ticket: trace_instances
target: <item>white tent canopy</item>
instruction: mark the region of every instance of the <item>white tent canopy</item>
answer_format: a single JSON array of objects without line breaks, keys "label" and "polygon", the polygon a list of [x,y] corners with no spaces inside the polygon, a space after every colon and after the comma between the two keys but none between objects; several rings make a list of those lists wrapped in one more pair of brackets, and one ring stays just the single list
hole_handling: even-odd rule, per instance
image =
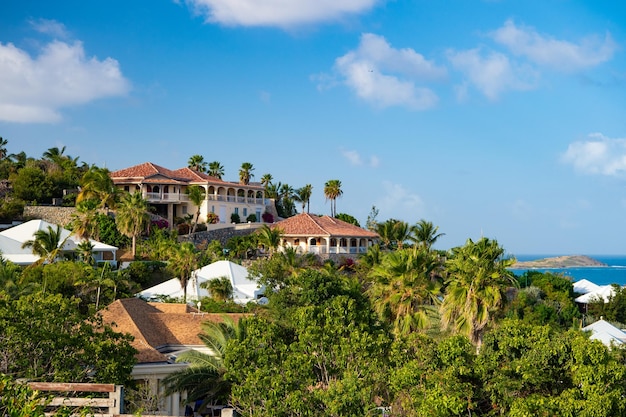
[{"label": "white tent canopy", "polygon": [[[19,265],[28,265],[34,263],[39,260],[39,257],[32,253],[32,248],[22,248],[23,244],[35,238],[35,233],[40,230],[47,231],[49,226],[56,231],[57,225],[41,220],[31,220],[0,232],[0,249],[3,258]],[[76,248],[82,239],[68,230],[61,227],[61,241],[65,240],[62,250],[62,252],[74,252]],[[97,261],[103,260],[103,252],[112,252],[112,260],[115,262],[117,247],[109,245],[90,239],[90,242],[93,246],[94,259]]]},{"label": "white tent canopy", "polygon": [[[249,278],[247,268],[229,261],[223,260],[205,266],[192,272],[191,276],[187,282],[187,301],[196,301],[203,297],[207,297],[210,295],[207,289],[201,288],[201,284],[208,281],[225,277],[229,279],[233,288],[233,300],[239,304],[245,304],[249,302],[258,300],[264,293],[263,288],[257,283]],[[183,292],[180,281],[177,277],[142,291],[136,295],[147,300],[157,300],[160,296],[164,296],[177,299],[183,299]]]}]

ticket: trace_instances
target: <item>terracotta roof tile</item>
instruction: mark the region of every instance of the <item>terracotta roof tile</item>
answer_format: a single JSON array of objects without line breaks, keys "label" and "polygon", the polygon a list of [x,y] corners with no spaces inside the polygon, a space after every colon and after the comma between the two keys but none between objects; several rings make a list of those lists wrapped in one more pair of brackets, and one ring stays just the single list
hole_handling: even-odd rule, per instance
[{"label": "terracotta roof tile", "polygon": [[327,216],[318,216],[305,213],[301,213],[278,222],[271,226],[273,228],[280,228],[285,236],[305,236],[342,237],[359,237],[376,239],[380,237],[378,234],[335,218]]},{"label": "terracotta roof tile", "polygon": [[[121,333],[130,333],[134,338],[132,345],[139,351],[136,356],[139,363],[167,362],[168,358],[157,349],[170,345],[204,345],[198,335],[201,331],[201,324],[206,321],[220,322],[222,318],[220,314],[214,314],[198,313],[196,309],[184,304],[149,303],[137,298],[117,300],[99,312],[105,323],[111,325],[114,330]],[[237,321],[243,314],[232,315]]]}]

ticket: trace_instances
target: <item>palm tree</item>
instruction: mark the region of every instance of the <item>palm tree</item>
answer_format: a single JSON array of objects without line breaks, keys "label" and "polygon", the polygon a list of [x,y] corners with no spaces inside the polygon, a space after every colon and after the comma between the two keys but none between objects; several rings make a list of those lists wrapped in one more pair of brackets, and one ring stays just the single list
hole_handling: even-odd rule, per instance
[{"label": "palm tree", "polygon": [[309,213],[309,208],[310,198],[312,194],[312,188],[313,188],[311,184],[306,184],[306,185],[296,190],[294,196],[295,200],[302,204],[302,210],[303,214],[306,206],[306,212]]},{"label": "palm tree", "polygon": [[209,163],[209,166],[208,175],[221,179],[225,173],[224,168],[219,161],[214,161]]},{"label": "palm tree", "polygon": [[374,279],[374,284],[368,290],[376,310],[382,318],[391,321],[395,335],[406,334],[416,330],[429,328],[437,313],[437,306],[439,305],[442,285],[441,274],[443,267],[436,255],[432,252],[417,248],[415,249],[401,249],[385,254],[381,262],[373,267],[370,272],[370,276]]},{"label": "palm tree", "polygon": [[248,162],[244,162],[241,166],[239,173],[239,179],[241,184],[245,184],[245,185],[249,184],[250,180],[255,175],[251,172],[255,169],[254,168],[252,164]]},{"label": "palm tree", "polygon": [[181,287],[183,291],[183,302],[186,302],[188,281],[195,269],[197,269],[202,253],[196,249],[193,243],[189,242],[184,242],[179,245],[173,247],[169,256],[167,268],[171,274],[179,279]]},{"label": "palm tree", "polygon": [[188,161],[188,166],[189,168],[198,172],[202,172],[203,173],[207,171],[208,165],[203,156],[198,154],[195,154],[190,157]]},{"label": "palm tree", "polygon": [[517,285],[517,281],[511,271],[507,269],[515,262],[515,258],[504,258],[504,249],[499,246],[497,241],[486,238],[482,238],[475,243],[469,238],[463,247],[453,248],[451,256],[446,262],[446,266],[448,274],[445,293],[441,307],[442,326],[446,329],[450,328],[468,336],[473,343],[480,349],[484,332],[494,317],[504,305],[506,300],[505,291],[509,288]]},{"label": "palm tree", "polygon": [[95,247],[89,240],[84,240],[76,246],[75,252],[76,251],[83,262],[90,266],[95,266],[95,260],[93,255],[93,251]]},{"label": "palm tree", "polygon": [[403,248],[404,243],[410,236],[410,229],[408,223],[395,219],[388,219],[387,221],[380,223],[376,223],[376,231],[381,238],[382,245],[387,249]]},{"label": "palm tree", "polygon": [[267,188],[273,179],[272,175],[268,173],[267,173],[262,176],[260,181],[263,186]]},{"label": "palm tree", "polygon": [[282,229],[278,228],[272,228],[264,224],[256,233],[258,234],[258,243],[263,246],[269,250],[269,256],[272,257],[276,250],[280,245],[282,239],[283,233]]},{"label": "palm tree", "polygon": [[32,248],[32,252],[40,258],[35,264],[39,264],[43,262],[52,263],[58,257],[62,250],[69,235],[64,239],[62,241],[62,231],[61,227],[57,225],[55,230],[49,224],[46,230],[38,230],[33,234],[34,238],[23,243],[22,248]]},{"label": "palm tree", "polygon": [[233,293],[233,287],[231,282],[229,278],[225,276],[214,279],[212,279],[201,284],[201,287],[208,290],[212,298],[218,301],[224,302],[228,300],[232,299]]},{"label": "palm tree", "polygon": [[186,192],[189,197],[189,200],[197,207],[195,219],[191,232],[192,234],[195,233],[201,211],[201,206],[206,197],[206,191],[204,187],[195,185],[192,185],[187,188]]},{"label": "palm tree", "polygon": [[76,205],[76,211],[72,214],[70,223],[72,231],[80,238],[87,241],[91,238],[98,240],[99,239],[98,218],[98,214],[95,208],[95,203],[91,200],[84,200]]},{"label": "palm tree", "polygon": [[437,233],[439,228],[431,222],[422,219],[410,228],[411,236],[408,238],[417,244],[430,249],[434,244],[440,237],[446,235],[443,233]]},{"label": "palm tree", "polygon": [[64,146],[60,149],[57,147],[50,148],[43,153],[43,159],[47,160],[61,166],[63,159],[69,158],[64,154],[66,147]]},{"label": "palm tree", "polygon": [[330,180],[325,183],[324,190],[324,194],[327,200],[331,200],[331,217],[335,217],[336,213],[336,199],[342,195],[343,193],[341,189],[341,181],[336,179],[334,180]]},{"label": "palm tree", "polygon": [[132,247],[131,251],[133,259],[136,255],[136,239],[145,229],[149,221],[149,216],[148,212],[149,206],[148,202],[142,196],[141,192],[138,191],[132,194],[128,193],[123,194],[120,202],[116,210],[115,219],[118,230],[124,235],[132,239]]},{"label": "palm tree", "polygon": [[76,199],[77,203],[87,200],[93,200],[97,201],[99,207],[103,208],[107,207],[111,208],[115,208],[120,189],[116,188],[109,174],[109,169],[92,166],[83,176],[80,181],[80,191]]},{"label": "palm tree", "polygon": [[187,391],[187,401],[192,403],[198,400],[203,400],[203,406],[214,404],[223,404],[227,402],[230,394],[231,384],[224,377],[226,370],[224,359],[227,346],[230,340],[241,341],[246,338],[246,324],[245,319],[234,320],[231,316],[223,315],[220,323],[208,321],[201,323],[203,332],[198,335],[205,345],[210,350],[210,354],[195,350],[190,350],[181,354],[177,358],[177,362],[189,362],[189,367],[183,370],[175,372],[167,376],[164,380],[167,395],[177,392]]},{"label": "palm tree", "polygon": [[9,142],[1,137],[0,138],[0,160],[3,159],[5,159],[7,156],[7,151],[6,147],[8,143]]}]

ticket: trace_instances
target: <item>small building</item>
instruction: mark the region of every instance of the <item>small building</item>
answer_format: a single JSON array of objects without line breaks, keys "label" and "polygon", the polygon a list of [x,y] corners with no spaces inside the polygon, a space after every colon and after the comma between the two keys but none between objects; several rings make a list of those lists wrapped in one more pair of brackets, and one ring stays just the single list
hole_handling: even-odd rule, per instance
[{"label": "small building", "polygon": [[324,259],[333,258],[353,258],[367,251],[369,247],[377,243],[380,237],[377,233],[329,216],[319,216],[306,213],[302,213],[275,223],[271,227],[282,231],[281,247],[292,247],[301,252],[315,253]]},{"label": "small building", "polygon": [[[172,373],[187,368],[189,364],[176,361],[177,356],[186,351],[195,350],[211,354],[198,335],[202,332],[201,324],[206,321],[221,322],[223,315],[204,313],[193,307],[185,304],[155,303],[146,302],[138,298],[118,299],[99,312],[103,322],[117,332],[131,334],[134,338],[132,345],[137,351],[136,357],[137,362],[132,371],[131,375],[134,380],[150,389],[151,392],[160,396],[159,415],[180,416],[184,415],[185,392],[165,396],[162,380]],[[244,314],[228,314],[238,321]]]},{"label": "small building", "polygon": [[[35,239],[35,233],[38,231],[48,231],[48,226],[56,231],[57,225],[41,220],[32,220],[9,228],[0,232],[0,251],[3,258],[19,265],[25,266],[33,264],[39,260],[39,256],[33,253],[31,247],[23,248],[24,243]],[[119,248],[90,239],[89,240],[93,247],[93,254],[94,258],[97,263],[104,262],[116,263],[116,253]],[[61,242],[64,242],[60,255],[61,258],[65,255],[75,255],[76,247],[84,240],[67,229],[61,228]]]},{"label": "small building", "polygon": [[601,319],[581,329],[584,331],[591,332],[590,339],[594,340],[598,340],[608,347],[618,346],[623,345],[626,341],[626,332],[618,328],[601,318]]},{"label": "small building", "polygon": [[117,188],[132,193],[139,191],[154,209],[156,213],[167,220],[172,227],[175,218],[182,218],[189,214],[195,214],[198,208],[188,199],[187,190],[189,186],[196,185],[205,189],[206,196],[200,207],[199,222],[205,222],[209,213],[217,214],[220,223],[231,223],[231,216],[236,213],[242,221],[246,221],[250,215],[254,215],[257,223],[262,221],[262,214],[266,211],[266,207],[271,204],[271,200],[265,198],[265,188],[259,183],[241,184],[243,183],[225,181],[194,170],[187,167],[173,170],[148,162],[111,172],[110,177]]}]

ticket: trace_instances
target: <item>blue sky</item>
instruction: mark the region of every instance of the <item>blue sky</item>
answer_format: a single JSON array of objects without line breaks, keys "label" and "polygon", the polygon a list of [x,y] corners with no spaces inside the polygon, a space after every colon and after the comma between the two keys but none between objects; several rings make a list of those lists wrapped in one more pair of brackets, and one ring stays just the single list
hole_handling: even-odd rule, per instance
[{"label": "blue sky", "polygon": [[296,188],[312,183],[311,212],[328,215],[331,209],[322,192],[325,181],[340,179],[344,195],[337,202],[337,211],[351,214],[364,224],[372,206],[379,208],[378,221],[394,218],[414,223],[423,218],[441,227],[441,250],[484,236],[498,240],[510,254],[624,254],[626,250],[626,3],[605,0],[577,1],[273,0],[109,0],[49,2],[24,0],[4,2],[0,14],[0,135],[9,141],[8,151],[38,157],[48,148],[66,146],[66,154],[114,170],[149,161],[171,168],[183,167],[193,153],[225,165],[227,180],[237,180],[240,163],[252,162],[256,181],[265,173]]}]

